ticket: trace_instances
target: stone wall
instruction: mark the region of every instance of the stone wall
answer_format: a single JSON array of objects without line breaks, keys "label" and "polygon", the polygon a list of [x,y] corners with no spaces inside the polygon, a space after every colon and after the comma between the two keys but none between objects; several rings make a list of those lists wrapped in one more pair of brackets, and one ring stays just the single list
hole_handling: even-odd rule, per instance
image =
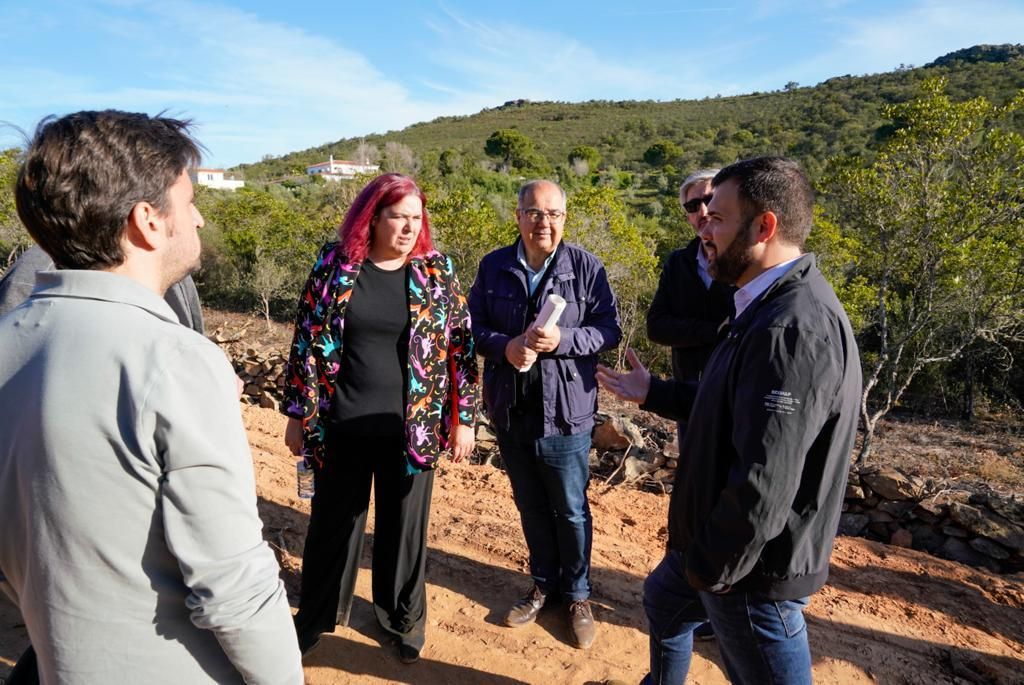
[{"label": "stone wall", "polygon": [[[970,489],[954,481],[923,480],[883,465],[851,469],[839,530],[840,534],[865,537],[898,546],[910,547],[959,562],[1003,572],[1024,571],[1024,497]],[[626,417],[599,415],[594,435],[590,466],[597,477],[667,493],[672,491],[679,449],[671,438],[650,429],[643,430]],[[278,410],[284,385],[285,353],[230,343],[225,346],[236,372],[244,383],[243,401]],[[478,430],[478,452],[487,453],[479,460],[499,464],[492,436],[483,421]]]}]

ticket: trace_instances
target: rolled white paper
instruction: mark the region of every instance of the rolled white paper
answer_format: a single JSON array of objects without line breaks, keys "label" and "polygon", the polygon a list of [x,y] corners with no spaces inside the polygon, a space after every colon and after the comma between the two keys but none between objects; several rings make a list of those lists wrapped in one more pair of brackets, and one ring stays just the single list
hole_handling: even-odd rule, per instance
[{"label": "rolled white paper", "polygon": [[[550,331],[557,323],[566,306],[566,301],[559,295],[552,293],[547,298],[531,327],[537,327],[545,331]],[[526,372],[532,367],[532,363],[519,369],[520,372]]]}]

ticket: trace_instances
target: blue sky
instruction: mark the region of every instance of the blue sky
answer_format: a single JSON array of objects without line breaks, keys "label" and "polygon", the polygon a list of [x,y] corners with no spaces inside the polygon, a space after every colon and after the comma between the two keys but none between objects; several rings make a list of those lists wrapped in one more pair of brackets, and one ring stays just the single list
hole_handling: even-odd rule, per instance
[{"label": "blue sky", "polygon": [[[894,1],[856,0],[720,0],[720,4],[699,4],[676,0],[649,2],[485,2],[468,0],[424,1],[244,2],[189,0],[0,0],[0,120],[30,131],[43,115],[108,107],[153,113],[163,110],[196,120],[198,136],[208,150],[207,165],[230,166],[354,136],[384,132],[443,115],[468,114],[514,99],[577,101],[593,99],[686,99],[780,89],[788,80],[810,86],[833,76],[888,71],[902,63],[920,65],[950,51],[981,43],[1024,42],[1024,3],[1019,0]],[[0,129],[0,147],[20,145],[19,137],[10,128]]]}]

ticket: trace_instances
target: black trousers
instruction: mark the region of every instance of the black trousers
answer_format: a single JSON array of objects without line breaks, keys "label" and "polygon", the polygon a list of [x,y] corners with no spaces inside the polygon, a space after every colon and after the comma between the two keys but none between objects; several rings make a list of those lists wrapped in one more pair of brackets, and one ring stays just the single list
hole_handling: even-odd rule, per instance
[{"label": "black trousers", "polygon": [[348,625],[361,553],[372,483],[375,500],[375,520],[372,564],[372,597],[376,617],[383,629],[402,643],[421,651],[424,644],[426,616],[425,572],[428,521],[434,472],[407,475],[403,441],[357,437],[332,440],[329,444],[328,460],[324,467],[314,469],[315,487],[304,550],[299,607],[295,620],[300,643],[313,640],[319,633],[333,632],[335,625]]}]

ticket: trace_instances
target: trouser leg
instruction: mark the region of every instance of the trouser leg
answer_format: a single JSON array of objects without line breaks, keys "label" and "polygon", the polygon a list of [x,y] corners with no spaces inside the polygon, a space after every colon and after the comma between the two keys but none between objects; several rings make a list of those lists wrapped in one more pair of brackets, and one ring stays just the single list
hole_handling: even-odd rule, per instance
[{"label": "trouser leg", "polygon": [[529,431],[529,427],[513,422],[508,431],[497,429],[496,435],[502,459],[512,488],[514,501],[519,512],[524,536],[529,554],[529,565],[534,584],[544,593],[549,595],[558,591],[561,565],[559,557],[559,546],[552,505],[540,471],[535,446],[535,435]]},{"label": "trouser leg", "polygon": [[8,685],[39,685],[40,681],[36,654],[33,647],[30,645],[19,658],[4,682]]},{"label": "trouser leg", "polygon": [[388,466],[376,470],[374,490],[375,516],[372,582],[374,610],[380,625],[404,644],[421,651],[425,641],[426,605],[425,575],[429,513],[434,475],[432,471],[410,476]]},{"label": "trouser leg", "polygon": [[677,552],[670,550],[645,581],[643,603],[648,622],[650,649],[650,670],[641,685],[681,685],[685,682],[692,656],[693,630],[707,619],[698,593],[692,589],[686,579],[682,556]]},{"label": "trouser leg", "polygon": [[549,516],[553,520],[558,548],[559,570],[559,589],[563,597],[570,601],[588,599],[591,593],[590,574],[590,562],[592,542],[592,520],[588,500],[590,431],[576,434],[551,436],[537,440],[538,470],[550,504]]},{"label": "trouser leg", "polygon": [[772,600],[756,595],[741,592],[718,595],[702,592],[700,596],[713,625],[730,680],[739,685],[811,685],[811,661],[803,610],[809,599],[785,600]]},{"label": "trouser leg", "polygon": [[350,612],[364,536],[372,474],[372,469],[359,459],[345,459],[343,455],[335,454],[331,463],[325,467],[315,469],[315,488],[303,556],[299,609],[294,619],[301,644],[324,632],[333,632],[335,625],[347,625]]}]

